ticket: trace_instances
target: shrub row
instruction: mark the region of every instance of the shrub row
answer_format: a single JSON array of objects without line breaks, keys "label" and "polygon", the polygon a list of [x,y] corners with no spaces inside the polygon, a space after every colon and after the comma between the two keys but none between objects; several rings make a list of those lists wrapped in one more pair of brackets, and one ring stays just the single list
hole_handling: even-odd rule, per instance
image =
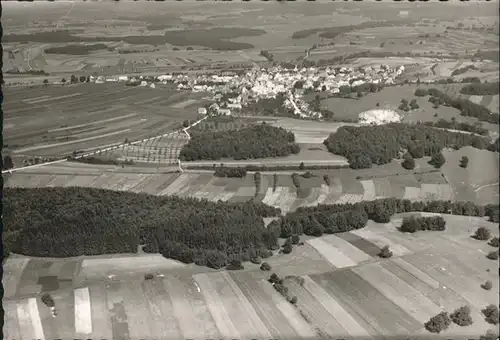
[{"label": "shrub row", "polygon": [[441,231],[445,230],[446,221],[441,216],[423,217],[418,217],[412,216],[403,219],[400,229],[403,232],[414,233],[418,231]]},{"label": "shrub row", "polygon": [[247,172],[248,171],[244,168],[240,167],[225,167],[221,166],[223,167],[217,167],[214,173],[214,176],[219,177],[238,178],[242,178],[246,176]]},{"label": "shrub row", "polygon": [[461,94],[470,95],[475,95],[479,96],[484,95],[499,95],[500,85],[497,81],[497,83],[477,83],[469,84],[461,88],[460,92]]},{"label": "shrub row", "polygon": [[425,125],[440,128],[457,130],[474,133],[480,135],[487,136],[489,133],[488,129],[483,128],[475,124],[469,124],[465,122],[448,121],[444,119],[440,119],[436,122],[424,122]]},{"label": "shrub row", "polygon": [[[286,171],[307,170],[333,170],[344,169],[349,168],[349,165],[307,165],[303,163],[299,165],[284,165],[268,166],[250,165],[244,166],[245,171],[260,172]],[[192,170],[212,170],[218,165],[214,164],[212,165],[190,166],[188,165],[184,168]],[[230,166],[225,165],[226,167]]]}]

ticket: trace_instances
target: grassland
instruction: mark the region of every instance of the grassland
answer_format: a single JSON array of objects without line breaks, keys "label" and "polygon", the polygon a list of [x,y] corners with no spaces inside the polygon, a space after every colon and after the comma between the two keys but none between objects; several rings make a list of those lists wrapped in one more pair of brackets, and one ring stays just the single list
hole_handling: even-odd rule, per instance
[{"label": "grassland", "polygon": [[[300,276],[305,279],[302,285],[292,277],[284,279],[290,293],[298,297],[296,308],[290,304],[265,280],[269,274],[258,269],[258,265],[248,264],[243,271],[229,272],[208,270],[198,267],[181,267],[152,259],[150,255],[129,256],[127,261],[149,263],[147,267],[135,266],[136,271],[122,271],[116,259],[105,257],[81,259],[26,259],[16,256],[9,258],[5,264],[4,286],[9,276],[25,278],[7,287],[4,304],[6,314],[5,339],[13,340],[17,336],[33,336],[41,338],[96,337],[114,338],[124,336],[134,339],[165,336],[201,339],[208,334],[214,338],[265,338],[288,339],[333,337],[380,338],[384,336],[419,337],[428,336],[422,324],[442,310],[452,310],[466,303],[471,307],[474,324],[466,328],[451,327],[442,336],[461,339],[482,334],[491,327],[480,314],[480,310],[497,298],[496,263],[483,257],[492,247],[470,237],[475,227],[485,226],[498,236],[498,227],[480,218],[443,215],[449,226],[444,232],[407,235],[396,230],[404,214],[394,216],[391,222],[383,225],[371,222],[362,230],[306,240],[305,244],[294,248],[290,255],[274,255],[268,261],[280,276]],[[50,292],[56,303],[57,316],[53,317],[39,298],[41,292]],[[381,259],[372,251],[379,248],[381,243],[390,245],[395,255],[390,259]],[[479,285],[488,279],[494,283],[491,290],[484,290]],[[113,278],[102,266],[116,267]],[[49,279],[59,283],[59,287],[41,284]],[[153,273],[157,277],[144,281],[143,273]],[[72,282],[71,286],[60,285],[68,279]],[[123,258],[120,263],[128,262]]]}]

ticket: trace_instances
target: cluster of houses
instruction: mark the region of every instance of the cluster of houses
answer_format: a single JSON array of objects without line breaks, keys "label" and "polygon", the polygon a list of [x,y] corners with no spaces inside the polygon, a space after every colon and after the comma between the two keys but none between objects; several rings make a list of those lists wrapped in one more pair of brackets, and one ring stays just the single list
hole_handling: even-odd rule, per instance
[{"label": "cluster of houses", "polygon": [[208,113],[227,115],[239,110],[250,103],[254,103],[266,98],[275,98],[279,94],[285,94],[284,105],[298,116],[313,118],[321,118],[321,113],[311,109],[304,97],[305,93],[314,91],[338,94],[342,87],[355,87],[365,84],[391,85],[405,70],[404,66],[393,68],[386,65],[380,65],[375,67],[371,66],[356,69],[349,67],[304,68],[286,69],[279,66],[267,69],[256,68],[240,74],[229,72],[222,74],[189,75],[185,74],[170,74],[153,77],[142,76],[136,77],[123,76],[109,77],[91,77],[90,81],[98,83],[107,82],[126,82],[133,85],[155,87],[155,83],[168,84],[176,84],[177,90],[211,93],[215,104],[208,110],[200,108],[199,112],[203,114]]}]

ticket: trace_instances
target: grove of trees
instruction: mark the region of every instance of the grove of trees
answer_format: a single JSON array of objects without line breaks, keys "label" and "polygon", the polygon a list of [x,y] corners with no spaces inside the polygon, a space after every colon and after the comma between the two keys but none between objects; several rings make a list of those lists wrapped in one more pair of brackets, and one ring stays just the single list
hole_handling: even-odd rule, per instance
[{"label": "grove of trees", "polygon": [[472,146],[478,149],[487,149],[490,144],[489,139],[480,136],[436,129],[422,124],[413,125],[401,123],[394,123],[378,126],[342,126],[325,140],[324,144],[330,152],[347,158],[351,168],[357,169],[362,168],[369,168],[374,164],[380,165],[389,163],[393,159],[399,158],[401,151],[406,150],[414,158],[420,158],[437,154],[444,148],[448,147],[456,149],[466,146]]},{"label": "grove of trees", "polygon": [[[368,219],[381,223],[386,223],[390,221],[390,217],[396,213],[415,212],[449,213],[451,210],[455,215],[476,216],[489,216],[491,221],[496,222],[498,218],[498,206],[494,204],[483,206],[478,206],[471,202],[432,201],[426,202],[415,202],[393,198],[387,198],[371,201],[366,201],[355,203],[321,205],[310,207],[299,207],[295,212],[290,212],[278,219],[271,222],[267,228],[273,236],[288,239],[295,235],[320,236],[324,234],[332,234],[351,231],[365,227]],[[445,221],[441,216],[431,217],[420,217],[411,219],[407,225],[409,232],[420,230],[445,230]],[[402,227],[402,232],[407,227]]]},{"label": "grove of trees", "polygon": [[188,144],[184,146],[180,153],[180,159],[184,161],[207,160],[218,160],[222,158],[231,158],[237,160],[286,156],[300,153],[300,148],[295,142],[295,137],[293,133],[281,128],[262,123],[241,128],[237,130],[232,130],[220,132],[194,132]]},{"label": "grove of trees", "polygon": [[13,253],[31,256],[62,257],[122,253],[136,253],[142,244],[144,251],[150,253],[160,253],[164,256],[187,263],[194,262],[214,268],[224,267],[233,260],[247,261],[256,257],[265,258],[271,256],[270,247],[277,243],[277,238],[264,227],[263,216],[270,217],[280,215],[280,210],[261,203],[248,202],[231,204],[222,202],[213,203],[208,201],[191,198],[165,197],[99,189],[73,187],[75,188],[5,188],[4,193],[4,242]]},{"label": "grove of trees", "polygon": [[246,168],[240,167],[229,167],[219,166],[221,167],[217,167],[214,173],[214,176],[219,177],[238,178],[242,178],[246,176],[247,172]]}]

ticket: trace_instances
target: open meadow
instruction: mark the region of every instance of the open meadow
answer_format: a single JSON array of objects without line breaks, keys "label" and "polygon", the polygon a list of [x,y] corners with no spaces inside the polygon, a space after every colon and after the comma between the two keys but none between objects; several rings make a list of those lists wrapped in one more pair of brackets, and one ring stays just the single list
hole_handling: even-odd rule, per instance
[{"label": "open meadow", "polygon": [[[431,336],[422,325],[442,310],[451,311],[463,305],[470,306],[473,325],[468,327],[452,326],[439,336],[444,338],[465,339],[495,328],[484,321],[481,309],[497,300],[499,290],[496,278],[497,263],[483,256],[492,248],[484,242],[469,237],[479,225],[490,229],[493,235],[498,236],[498,227],[482,218],[442,215],[449,225],[443,232],[402,233],[396,229],[405,215],[394,215],[390,223],[380,224],[370,221],[364,229],[316,238],[306,238],[304,245],[295,247],[291,254],[277,254],[267,260],[275,273],[284,278],[290,294],[299,298],[295,306],[289,303],[267,281],[269,273],[258,270],[258,265],[246,264],[244,270],[231,272],[186,266],[158,256],[138,255],[103,256],[68,259],[35,259],[13,256],[4,264],[5,310],[4,339],[33,338],[46,339],[107,338],[205,339],[208,333],[212,338],[229,339],[233,338],[316,339],[340,338],[351,339],[381,339],[385,336],[411,337],[417,339]],[[54,318],[39,296],[48,292],[54,299],[57,314]],[[376,254],[382,245],[389,245],[395,255],[389,259],[380,259]],[[494,282],[491,291],[479,286],[487,280]],[[144,273],[153,273],[153,279],[145,280]],[[12,277],[22,278],[13,283]]]}]

